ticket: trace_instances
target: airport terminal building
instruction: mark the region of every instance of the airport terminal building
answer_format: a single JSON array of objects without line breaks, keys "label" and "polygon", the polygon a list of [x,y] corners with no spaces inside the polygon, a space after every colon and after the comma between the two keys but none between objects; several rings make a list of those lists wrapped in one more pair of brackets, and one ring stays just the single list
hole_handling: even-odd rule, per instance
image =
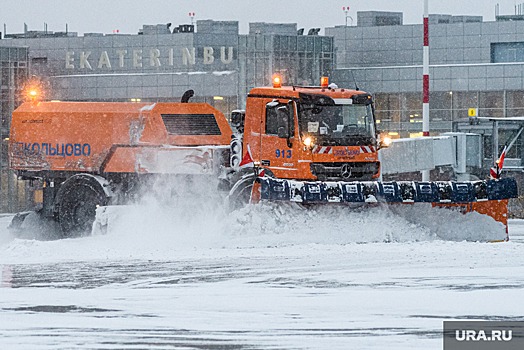
[{"label": "airport terminal building", "polygon": [[181,25],[173,29],[170,25],[144,25],[137,35],[86,33],[81,37],[76,33],[29,32],[21,34],[7,35],[0,45],[29,47],[32,73],[49,79],[50,89],[47,93],[48,98],[60,100],[104,101],[126,101],[139,99],[143,101],[178,101],[187,89],[195,90],[195,100],[210,103],[225,113],[243,106],[244,98],[252,87],[269,85],[273,72],[281,72],[285,81],[295,84],[312,84],[322,75],[330,75],[334,66],[334,46],[332,37],[313,35],[297,35],[297,24],[250,23],[249,35],[239,35],[238,21],[224,21],[199,20],[195,25]]},{"label": "airport terminal building", "polygon": [[[430,69],[430,130],[434,133],[451,131],[455,122],[468,117],[469,108],[477,109],[477,117],[503,117],[524,116],[524,16],[497,16],[497,21],[485,22],[478,16],[429,15]],[[380,12],[358,13],[358,25],[353,27],[337,26],[326,29],[326,35],[334,37],[336,50],[336,67],[334,78],[343,85],[354,86],[355,82],[363,89],[375,94],[377,115],[382,129],[400,133],[402,137],[420,136],[422,120],[422,59],[423,25],[402,25],[402,13]]]},{"label": "airport terminal building", "polygon": [[[422,64],[423,24],[403,25],[403,13],[368,11],[357,13],[357,26],[329,26],[321,36],[318,28],[305,29],[297,28],[297,24],[249,23],[249,34],[240,34],[238,21],[197,20],[195,25],[146,25],[136,34],[113,34],[35,31],[0,36],[1,90],[2,141],[6,137],[11,111],[21,102],[17,92],[30,73],[47,80],[46,99],[88,101],[178,101],[187,89],[195,90],[193,101],[209,103],[228,115],[231,110],[245,107],[245,97],[252,87],[269,85],[273,73],[281,73],[284,84],[317,85],[321,76],[329,76],[331,81],[342,87],[357,87],[375,95],[378,129],[395,137],[414,137],[422,135]],[[449,131],[470,131],[483,135],[485,159],[492,157],[492,122],[469,123],[468,115],[472,108],[479,117],[524,117],[524,15],[497,16],[495,21],[484,22],[480,16],[429,15],[430,67],[430,128],[432,136]],[[508,155],[516,170],[522,170],[522,142],[519,136]],[[503,145],[524,129],[524,123],[504,126],[509,131],[501,134],[498,144]],[[2,170],[7,159],[2,155]]]},{"label": "airport terminal building", "polygon": [[[284,84],[306,85],[318,83],[320,76],[328,74],[338,86],[358,87],[375,95],[377,116],[383,130],[397,132],[403,137],[416,136],[421,132],[422,110],[422,25],[404,25],[402,12],[357,12],[357,26],[338,26],[326,28],[322,37],[315,28],[304,31],[293,24],[250,23],[248,35],[240,35],[237,21],[198,20],[195,25],[144,25],[137,35],[85,33],[28,31],[20,34],[8,34],[0,43],[0,47],[28,47],[31,73],[50,80],[46,98],[61,100],[118,101],[140,100],[147,101],[178,100],[187,89],[194,89],[196,101],[208,102],[226,113],[244,106],[245,97],[251,87],[268,85],[274,72],[282,73]],[[435,133],[450,131],[457,120],[468,117],[468,109],[477,108],[478,116],[505,117],[524,115],[524,15],[498,16],[496,21],[486,22],[479,16],[430,15],[430,129]]]}]

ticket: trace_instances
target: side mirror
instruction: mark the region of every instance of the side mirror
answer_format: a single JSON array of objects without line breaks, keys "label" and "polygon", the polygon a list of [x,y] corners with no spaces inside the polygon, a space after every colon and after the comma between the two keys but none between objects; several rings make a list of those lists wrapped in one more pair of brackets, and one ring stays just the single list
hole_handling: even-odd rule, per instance
[{"label": "side mirror", "polygon": [[281,106],[277,108],[277,118],[278,136],[281,138],[289,138],[290,136],[289,110],[287,106]]},{"label": "side mirror", "polygon": [[287,144],[290,149],[292,146],[292,142],[291,140],[294,135],[295,109],[295,103],[291,100],[289,100],[287,104],[287,108],[288,126],[288,131]]},{"label": "side mirror", "polygon": [[237,132],[243,133],[244,128],[245,114],[245,110],[235,110],[231,112],[230,123],[232,127],[237,128],[235,129],[239,131]]},{"label": "side mirror", "polygon": [[281,138],[288,138],[288,134],[289,134],[285,127],[281,126],[279,127],[278,128],[278,137]]}]

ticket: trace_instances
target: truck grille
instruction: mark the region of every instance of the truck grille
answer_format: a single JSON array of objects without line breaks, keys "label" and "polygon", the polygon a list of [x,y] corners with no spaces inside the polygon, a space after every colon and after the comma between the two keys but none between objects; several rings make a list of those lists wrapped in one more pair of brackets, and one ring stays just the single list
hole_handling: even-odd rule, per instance
[{"label": "truck grille", "polygon": [[317,176],[318,180],[323,181],[332,181],[365,180],[371,180],[374,174],[376,174],[379,170],[379,162],[351,162],[347,163],[311,163],[310,168],[313,175]]},{"label": "truck grille", "polygon": [[221,135],[221,132],[219,128],[214,115],[212,114],[162,114],[161,116],[168,133],[172,135]]}]

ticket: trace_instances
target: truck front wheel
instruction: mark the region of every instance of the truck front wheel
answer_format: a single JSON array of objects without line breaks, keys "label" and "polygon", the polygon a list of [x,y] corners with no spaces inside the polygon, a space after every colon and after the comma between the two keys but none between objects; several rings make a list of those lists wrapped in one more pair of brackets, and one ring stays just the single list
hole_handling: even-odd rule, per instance
[{"label": "truck front wheel", "polygon": [[254,183],[257,178],[253,175],[247,175],[238,180],[233,186],[227,198],[227,207],[230,212],[237,210],[249,204]]},{"label": "truck front wheel", "polygon": [[91,231],[96,214],[96,208],[99,206],[104,206],[108,204],[109,198],[102,184],[105,179],[88,174],[78,174],[67,179],[62,185],[57,195],[58,213],[58,219],[63,238],[78,237],[88,235]]}]

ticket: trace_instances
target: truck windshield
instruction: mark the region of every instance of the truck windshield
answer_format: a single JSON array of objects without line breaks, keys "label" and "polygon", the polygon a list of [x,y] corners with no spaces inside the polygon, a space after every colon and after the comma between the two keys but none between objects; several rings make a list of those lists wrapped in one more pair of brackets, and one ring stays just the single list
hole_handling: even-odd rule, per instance
[{"label": "truck windshield", "polygon": [[302,136],[314,136],[318,145],[369,145],[375,143],[375,130],[372,109],[370,104],[349,104],[327,105],[311,105],[301,104],[299,107],[299,123],[300,131]]}]

